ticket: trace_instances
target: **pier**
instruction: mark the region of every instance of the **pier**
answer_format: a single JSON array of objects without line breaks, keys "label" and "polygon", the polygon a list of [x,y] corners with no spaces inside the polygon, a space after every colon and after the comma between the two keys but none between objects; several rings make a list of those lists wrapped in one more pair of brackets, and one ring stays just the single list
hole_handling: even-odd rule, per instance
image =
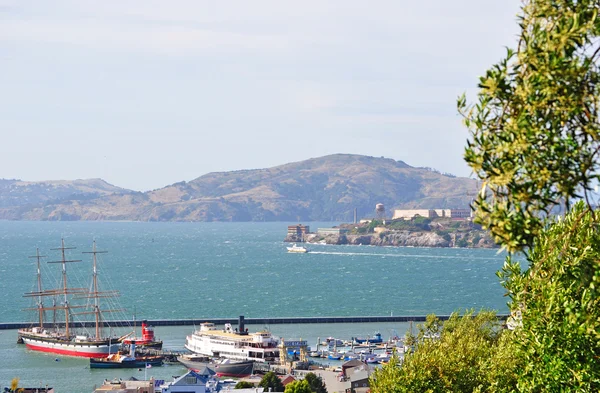
[{"label": "pier", "polygon": [[[424,322],[427,316],[347,316],[345,317],[284,317],[262,318],[245,318],[245,323],[250,325],[295,324],[321,324],[344,323],[368,323],[391,322]],[[188,326],[199,325],[204,322],[211,322],[217,325],[222,325],[226,323],[237,324],[238,318],[212,318],[190,319],[163,319],[147,320],[147,323],[154,326]],[[0,324],[0,330],[7,330],[24,328],[32,326],[32,322],[6,322]],[[133,326],[134,320],[103,321],[105,327],[114,326]],[[75,322],[70,326],[75,327],[90,327],[95,324],[92,322]],[[441,320],[445,320],[449,319],[450,315],[435,315]],[[509,315],[499,314],[496,316],[502,320],[506,320]],[[46,326],[50,327],[49,322]]]}]

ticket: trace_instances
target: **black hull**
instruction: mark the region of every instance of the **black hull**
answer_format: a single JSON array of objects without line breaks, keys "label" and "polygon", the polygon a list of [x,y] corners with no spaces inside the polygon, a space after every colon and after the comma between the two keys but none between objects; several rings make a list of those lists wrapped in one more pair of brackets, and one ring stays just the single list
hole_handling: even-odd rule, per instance
[{"label": "black hull", "polygon": [[108,360],[99,358],[90,358],[90,368],[144,368],[148,365],[155,367],[163,365],[163,358],[161,357],[152,358],[136,358],[135,360],[113,361]]},{"label": "black hull", "polygon": [[[162,341],[154,341],[145,343],[140,341],[135,341],[135,344],[138,349],[145,348],[151,349],[160,350],[162,349],[163,343]],[[123,342],[124,345],[130,345],[131,341],[128,340]]]}]

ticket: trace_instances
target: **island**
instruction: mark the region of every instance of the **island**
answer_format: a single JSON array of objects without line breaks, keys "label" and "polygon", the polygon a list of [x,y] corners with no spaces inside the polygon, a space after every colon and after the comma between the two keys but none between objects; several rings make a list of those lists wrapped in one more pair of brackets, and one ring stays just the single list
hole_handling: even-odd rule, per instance
[{"label": "island", "polygon": [[346,245],[402,246],[407,247],[450,247],[473,248],[498,248],[497,244],[493,240],[489,233],[473,222],[471,218],[457,219],[444,217],[432,218],[417,216],[410,219],[368,219],[355,223],[346,223],[330,228],[319,228],[314,232],[310,232],[309,226],[300,224],[288,226],[288,232],[284,241],[298,243],[302,242],[311,243]]}]

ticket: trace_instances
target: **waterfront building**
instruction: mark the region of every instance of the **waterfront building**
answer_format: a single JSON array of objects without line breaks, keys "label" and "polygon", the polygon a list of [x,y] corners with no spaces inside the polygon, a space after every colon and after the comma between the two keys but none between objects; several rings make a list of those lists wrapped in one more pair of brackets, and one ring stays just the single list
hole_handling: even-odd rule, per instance
[{"label": "waterfront building", "polygon": [[202,374],[192,371],[188,371],[188,373],[178,377],[174,377],[173,381],[161,385],[160,388],[162,393],[204,393],[217,392],[218,380],[209,374]]},{"label": "waterfront building", "polygon": [[370,391],[369,382],[371,372],[367,369],[361,369],[348,373],[348,378],[350,382],[350,389],[349,389],[351,393],[365,393]]},{"label": "waterfront building", "polygon": [[468,208],[469,209],[451,209],[451,218],[468,218],[472,217],[472,213],[473,213],[472,209]]},{"label": "waterfront building", "polygon": [[346,234],[349,230],[346,228],[339,228],[335,227],[337,228],[318,228],[317,230],[317,234],[322,236],[335,235],[341,235]]},{"label": "waterfront building", "polygon": [[207,373],[200,374],[190,370],[188,373],[178,377],[174,377],[173,381],[161,385],[160,388],[162,393],[207,393],[226,392],[245,393],[263,393],[265,388],[258,387],[239,389],[234,389],[236,383],[230,383],[226,381],[221,381],[214,376]]},{"label": "waterfront building", "polygon": [[426,218],[432,218],[434,215],[437,216],[437,213],[432,209],[411,209],[407,210],[401,209],[395,209],[392,219],[400,219],[409,220],[413,218],[418,216]]},{"label": "waterfront building", "polygon": [[433,218],[442,218],[465,219],[471,217],[473,211],[469,208],[467,209],[398,209],[394,210],[393,219],[401,219],[408,220],[412,219],[416,217]]},{"label": "waterfront building", "polygon": [[347,362],[342,365],[342,375],[345,381],[349,381],[351,387],[346,389],[346,392],[353,393],[365,393],[369,391],[369,378],[373,370],[365,363],[357,359],[354,359]]},{"label": "waterfront building", "polygon": [[93,393],[119,392],[120,393],[151,393],[160,392],[155,387],[163,381],[155,380],[152,378],[149,380],[138,380],[132,377],[128,380],[117,379],[111,380],[105,379],[103,385],[94,389]]},{"label": "waterfront building", "polygon": [[292,225],[288,226],[287,236],[296,236],[301,237],[309,233],[310,233],[310,231],[309,226],[307,226],[300,224],[296,224],[298,225]]}]

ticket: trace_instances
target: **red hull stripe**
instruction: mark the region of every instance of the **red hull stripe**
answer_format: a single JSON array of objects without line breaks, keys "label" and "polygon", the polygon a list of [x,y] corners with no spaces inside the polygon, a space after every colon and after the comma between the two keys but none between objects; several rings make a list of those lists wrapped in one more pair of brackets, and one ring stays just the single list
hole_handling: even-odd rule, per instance
[{"label": "red hull stripe", "polygon": [[[246,374],[225,373],[223,373],[217,372],[216,375],[220,377],[225,376],[235,377],[242,378],[251,375],[250,373]],[[189,369],[195,372],[200,372],[200,369],[190,368]]]},{"label": "red hull stripe", "polygon": [[55,348],[51,348],[40,346],[33,345],[28,343],[26,347],[32,350],[44,352],[53,353],[64,355],[81,357],[85,357],[92,358],[90,357],[99,358],[107,357],[108,355],[107,353],[89,352],[83,352],[72,350],[61,349]]},{"label": "red hull stripe", "polygon": [[220,377],[228,377],[226,376],[232,377],[236,377],[241,378],[249,376],[251,374],[241,374],[225,373],[221,373],[217,372],[216,375]]}]

